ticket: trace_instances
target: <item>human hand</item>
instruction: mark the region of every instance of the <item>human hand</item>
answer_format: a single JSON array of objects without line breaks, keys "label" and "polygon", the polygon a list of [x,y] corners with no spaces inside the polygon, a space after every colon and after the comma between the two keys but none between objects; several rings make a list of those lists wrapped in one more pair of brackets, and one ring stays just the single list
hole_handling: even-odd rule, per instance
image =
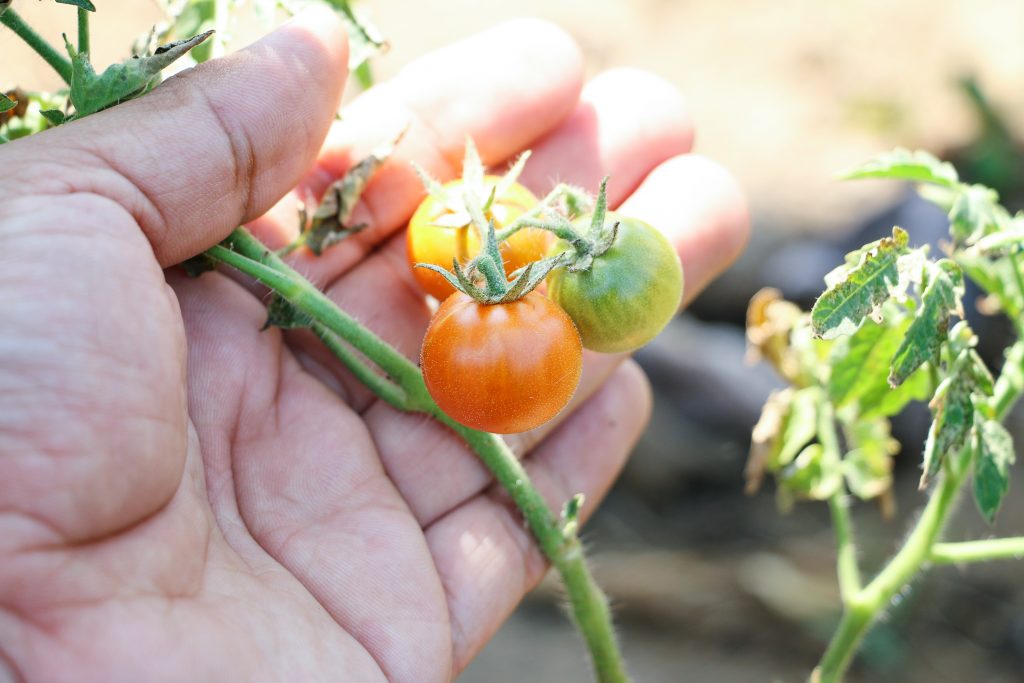
[{"label": "human hand", "polygon": [[[409,160],[444,178],[456,173],[467,134],[476,141],[486,164],[499,164],[526,147],[535,150],[522,182],[542,193],[556,178],[592,189],[608,173],[610,202],[666,231],[681,251],[689,298],[732,260],[746,237],[747,219],[741,195],[726,171],[689,150],[693,132],[678,93],[648,73],[619,70],[600,75],[583,88],[580,54],[565,33],[542,22],[514,22],[428,55],[353,102],[340,122],[332,123],[345,78],[343,31],[327,13],[306,15],[247,50],[171,79],[142,99],[0,148],[0,311],[0,680],[266,680],[443,681],[457,676],[545,571],[543,557],[480,463],[449,430],[422,416],[399,413],[371,396],[307,335],[260,329],[267,312],[250,287],[217,273],[191,281],[170,266],[216,243],[243,221],[273,247],[290,242],[296,228],[294,195],[321,191],[365,153],[407,123],[412,125],[394,156],[371,183],[354,220],[371,226],[317,258],[297,252],[291,261],[338,304],[414,359],[430,313],[406,268],[401,228],[423,193]],[[582,383],[571,406],[554,423],[508,440],[552,505],[582,490],[588,514],[613,480],[646,421],[651,398],[641,372],[624,357],[588,354]]]}]

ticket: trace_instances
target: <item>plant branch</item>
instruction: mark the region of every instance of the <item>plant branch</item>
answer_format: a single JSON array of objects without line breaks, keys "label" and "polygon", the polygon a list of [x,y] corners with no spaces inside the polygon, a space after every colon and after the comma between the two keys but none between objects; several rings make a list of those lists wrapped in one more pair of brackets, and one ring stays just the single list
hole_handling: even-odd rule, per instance
[{"label": "plant branch", "polygon": [[[450,419],[430,397],[418,367],[339,308],[329,299],[243,228],[238,228],[223,243],[205,252],[214,260],[232,267],[260,281],[314,321],[313,330],[346,366],[382,399],[403,410],[427,413],[455,431],[477,455],[516,504],[545,555],[560,574],[570,600],[572,613],[590,652],[598,681],[602,683],[625,683],[629,680],[616,641],[607,599],[591,575],[574,525],[563,527],[530,480],[523,466],[499,436],[470,429]],[[362,361],[347,345],[348,343],[388,375],[382,376]]]},{"label": "plant branch", "polygon": [[520,509],[539,545],[561,576],[568,595],[574,620],[587,643],[598,680],[602,683],[624,683],[629,680],[617,644],[607,598],[590,574],[581,543],[574,530],[565,534],[536,488],[532,485],[524,468],[502,439],[498,436],[470,429],[453,421],[435,406],[431,414],[458,433],[477,454]]},{"label": "plant branch", "polygon": [[893,597],[907,585],[930,557],[932,548],[944,527],[966,473],[971,451],[967,449],[960,453],[958,467],[947,469],[937,489],[932,495],[915,527],[900,550],[877,576],[853,598],[851,605],[845,609],[838,628],[812,677],[814,683],[836,683],[840,681],[860,643],[872,624],[890,603]]},{"label": "plant branch", "polygon": [[404,410],[409,410],[409,401],[403,390],[388,378],[381,375],[359,358],[354,351],[347,346],[338,335],[332,332],[321,323],[315,322],[311,328],[313,332],[324,344],[346,367],[361,382],[369,388],[380,398],[397,409]]},{"label": "plant branch", "polygon": [[[840,486],[828,499],[837,545],[837,574],[841,597],[844,605],[849,605],[861,589],[861,578],[856,555],[857,551],[844,489]],[[840,445],[835,423],[835,414],[832,406],[824,396],[818,402],[818,437],[825,454],[825,460],[837,469],[841,466],[841,458]]]},{"label": "plant branch", "polygon": [[78,43],[78,53],[90,53],[90,44],[89,11],[78,7],[77,13]]},{"label": "plant branch", "polygon": [[1002,421],[1024,391],[1024,339],[1018,339],[1007,351],[1003,367],[995,384],[994,394],[990,402],[996,419]]},{"label": "plant branch", "polygon": [[36,52],[55,70],[65,83],[70,84],[72,73],[72,66],[69,60],[61,54],[51,45],[37,33],[12,9],[0,14],[0,23],[9,28]]},{"label": "plant branch", "polygon": [[846,496],[841,492],[837,492],[828,499],[837,545],[837,574],[841,597],[844,605],[848,605],[854,600],[861,589],[861,579],[856,555],[857,551],[853,535]]},{"label": "plant branch", "polygon": [[1024,559],[1024,537],[1014,537],[962,542],[938,543],[933,546],[929,559],[931,563],[938,565],[976,563],[995,560],[1014,559]]}]

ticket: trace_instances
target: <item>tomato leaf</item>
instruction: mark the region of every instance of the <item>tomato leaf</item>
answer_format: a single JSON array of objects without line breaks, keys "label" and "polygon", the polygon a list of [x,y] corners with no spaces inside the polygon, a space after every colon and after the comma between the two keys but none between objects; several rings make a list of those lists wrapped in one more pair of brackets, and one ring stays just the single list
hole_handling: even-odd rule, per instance
[{"label": "tomato leaf", "polygon": [[298,309],[278,294],[274,293],[271,297],[267,309],[268,317],[261,330],[266,330],[273,325],[282,329],[294,329],[311,327],[314,322],[313,318]]},{"label": "tomato leaf", "polygon": [[17,106],[17,101],[9,97],[1,91],[0,93],[0,114],[4,113],[13,109]]},{"label": "tomato leaf", "polygon": [[54,110],[41,110],[40,114],[51,126],[58,126],[64,123],[67,118],[63,112],[59,110]]},{"label": "tomato leaf", "polygon": [[349,58],[348,63],[350,71],[355,71],[371,58],[388,49],[388,44],[378,29],[367,18],[363,12],[357,10],[350,0],[324,0],[327,4],[336,9],[343,19],[348,33]]},{"label": "tomato leaf", "polygon": [[877,497],[891,489],[893,458],[900,450],[900,443],[891,437],[889,421],[883,417],[867,420],[859,420],[849,430],[847,434],[851,449],[843,459],[842,468],[843,474],[851,492],[858,497],[865,500]]},{"label": "tomato leaf", "polygon": [[180,265],[188,277],[193,278],[197,277],[206,272],[215,270],[217,266],[217,262],[213,259],[204,253],[200,254],[185,260]]},{"label": "tomato leaf", "polygon": [[949,211],[950,233],[956,242],[971,244],[983,236],[1003,229],[1008,226],[1010,218],[1007,212],[998,202],[998,193],[984,186],[973,185],[964,187],[957,193]]},{"label": "tomato leaf", "polygon": [[874,159],[841,173],[840,177],[844,179],[862,179],[871,178],[908,180],[913,182],[930,183],[947,187],[956,187],[958,183],[958,176],[955,169],[950,163],[941,161],[926,151],[914,151],[898,148],[890,152],[882,154]]},{"label": "tomato leaf", "polygon": [[794,501],[800,499],[823,500],[834,494],[842,485],[842,474],[830,463],[822,444],[814,443],[803,448],[790,464],[783,468],[778,477],[778,500],[781,508],[788,509]]},{"label": "tomato leaf", "polygon": [[1009,467],[1015,460],[1012,436],[999,422],[992,420],[985,420],[976,431],[976,454],[974,463],[972,488],[975,501],[980,512],[989,524],[994,524],[996,515],[1009,488]]},{"label": "tomato leaf", "polygon": [[896,387],[900,385],[925,362],[937,362],[942,344],[946,339],[950,315],[964,316],[961,300],[964,294],[964,284],[962,271],[955,263],[944,258],[933,265],[929,284],[921,296],[921,304],[893,359],[888,381],[891,386]]},{"label": "tomato leaf", "polygon": [[792,462],[817,433],[817,403],[820,398],[820,388],[808,387],[800,390],[787,389],[771,394],[763,409],[762,414],[752,433],[752,444],[746,470],[747,492],[751,493],[757,490],[765,472],[778,473]]},{"label": "tomato leaf", "polygon": [[140,95],[148,90],[157,80],[162,70],[213,34],[211,30],[187,40],[179,41],[158,48],[153,55],[142,57],[132,57],[125,61],[111,66],[98,75],[94,71],[87,54],[78,52],[71,44],[66,42],[68,52],[72,59],[72,75],[70,89],[70,97],[78,117],[89,115]]},{"label": "tomato leaf", "polygon": [[966,275],[988,295],[990,301],[1006,308],[1005,313],[1011,317],[1019,316],[1024,309],[1024,294],[1017,285],[1017,265],[1014,259],[991,259],[981,254],[977,248],[957,251],[957,261]]},{"label": "tomato leaf", "polygon": [[897,262],[899,257],[907,253],[908,234],[900,228],[894,226],[892,237],[881,239],[861,254],[859,263],[847,272],[843,278],[827,290],[815,303],[811,313],[811,324],[815,336],[829,339],[854,332],[865,318],[875,312],[901,280]]},{"label": "tomato leaf", "polygon": [[404,127],[398,134],[375,149],[330,186],[313,214],[300,239],[314,254],[319,255],[327,248],[364,229],[366,224],[348,225],[354,209],[367,185],[377,171],[390,157],[406,130]]},{"label": "tomato leaf", "polygon": [[774,461],[773,454],[777,452],[784,423],[788,417],[795,392],[791,387],[778,391],[772,391],[762,408],[761,414],[752,431],[751,446],[745,470],[745,492],[750,495],[759,489],[770,462]]},{"label": "tomato leaf", "polygon": [[[951,372],[939,385],[930,404],[934,418],[924,448],[923,467],[920,488],[925,489],[947,455],[957,453],[965,447],[974,424],[975,409],[971,398],[975,395],[992,395],[994,387],[990,372],[973,348],[965,348],[960,353],[953,365]],[[977,343],[975,338],[971,343]]]},{"label": "tomato leaf", "polygon": [[1024,246],[1024,222],[1014,220],[1012,228],[989,234],[977,240],[976,245],[978,252],[987,256],[1019,252]]},{"label": "tomato leaf", "polygon": [[59,4],[71,5],[95,13],[96,9],[92,2],[88,0],[54,0]]},{"label": "tomato leaf", "polygon": [[864,418],[897,414],[909,401],[927,399],[931,381],[925,372],[918,372],[898,387],[893,388],[886,379],[893,358],[902,341],[911,322],[909,318],[889,315],[882,324],[865,324],[852,335],[837,340],[829,355],[831,371],[827,385],[830,399],[838,409],[856,403],[858,416]]}]

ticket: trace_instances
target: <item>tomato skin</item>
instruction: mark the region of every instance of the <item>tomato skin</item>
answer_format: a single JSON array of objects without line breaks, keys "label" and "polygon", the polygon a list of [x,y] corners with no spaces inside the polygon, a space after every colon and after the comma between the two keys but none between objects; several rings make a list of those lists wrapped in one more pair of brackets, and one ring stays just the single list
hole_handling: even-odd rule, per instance
[{"label": "tomato skin", "polygon": [[[666,237],[657,229],[642,221],[609,213],[607,221],[620,221],[617,238],[609,250],[595,259],[590,270],[573,273],[565,269],[557,269],[548,276],[548,296],[568,313],[578,328],[585,348],[607,354],[635,350],[652,340],[667,324],[677,312],[683,294],[683,272],[677,253]],[[552,248],[553,254],[571,248],[567,243],[561,241]],[[581,228],[589,224],[589,216],[579,222]]]},{"label": "tomato skin", "polygon": [[[453,228],[432,225],[436,220],[448,212],[441,202],[428,194],[409,221],[407,235],[407,256],[415,278],[424,291],[442,302],[456,290],[440,275],[424,268],[415,268],[416,263],[428,263],[450,270],[455,256],[463,263],[473,258],[480,250],[479,236],[475,227]],[[512,272],[544,256],[554,240],[552,234],[542,230],[528,228],[519,231],[500,245],[507,272]],[[496,199],[486,217],[494,219],[496,229],[500,230],[537,204],[537,198],[524,186],[515,182],[502,197]],[[445,189],[461,192],[461,179],[444,184]],[[500,181],[500,177],[487,175],[484,180],[488,190]]]},{"label": "tomato skin", "polygon": [[544,424],[564,408],[576,390],[582,370],[582,347],[579,335],[569,317],[553,303],[535,291],[512,303],[488,305],[479,303],[464,293],[456,292],[442,303],[427,330],[421,350],[421,364],[428,391],[442,410],[457,422],[475,429],[503,434],[523,432]]}]

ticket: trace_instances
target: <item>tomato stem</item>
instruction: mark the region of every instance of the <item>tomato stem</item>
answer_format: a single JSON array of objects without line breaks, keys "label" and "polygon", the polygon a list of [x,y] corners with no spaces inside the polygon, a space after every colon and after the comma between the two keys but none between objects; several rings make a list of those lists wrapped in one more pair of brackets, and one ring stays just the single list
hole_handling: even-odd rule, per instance
[{"label": "tomato stem", "polygon": [[90,53],[90,44],[89,11],[82,8],[78,8],[77,13],[78,53]]},{"label": "tomato stem", "polygon": [[[856,591],[851,577],[845,580],[843,613],[836,631],[810,681],[814,683],[836,683],[841,681],[860,643],[872,625],[892,602],[927,565],[985,561],[1024,557],[1024,538],[1012,538],[956,543],[938,543],[963,484],[971,470],[972,449],[966,447],[945,471],[916,525],[898,552],[870,583]],[[996,383],[995,395],[991,400],[998,417],[1002,418],[1024,393],[1024,340],[1017,340],[1007,353],[1007,360]],[[845,510],[833,505],[834,516],[838,511],[836,530],[840,548],[840,573],[853,572],[842,564],[855,563],[853,545],[842,537],[850,533],[849,521],[845,517]]]},{"label": "tomato stem", "polygon": [[[419,368],[395,349],[357,322],[243,228],[238,228],[222,243],[205,252],[213,260],[232,267],[261,282],[313,320],[312,330],[352,373],[378,396],[398,409],[428,414],[457,433],[477,455],[516,504],[542,551],[561,576],[570,602],[573,617],[587,644],[599,683],[625,683],[629,680],[616,639],[607,598],[591,576],[573,518],[563,526],[532,482],[519,460],[500,436],[471,429],[456,422],[446,415],[430,397]],[[362,361],[347,345],[361,353],[385,373],[386,377]]]},{"label": "tomato stem", "polygon": [[70,61],[59,52],[28,25],[13,8],[9,8],[0,15],[0,23],[8,27],[38,54],[55,70],[65,83],[70,84],[72,75],[72,66]]}]

